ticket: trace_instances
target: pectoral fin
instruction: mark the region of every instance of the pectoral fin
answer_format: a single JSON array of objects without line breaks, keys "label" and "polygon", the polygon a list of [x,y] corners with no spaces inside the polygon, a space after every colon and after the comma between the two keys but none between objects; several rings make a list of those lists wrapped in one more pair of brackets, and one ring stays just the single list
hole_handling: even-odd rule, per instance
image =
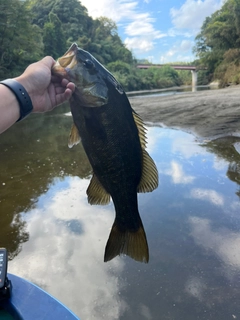
[{"label": "pectoral fin", "polygon": [[75,124],[73,124],[70,132],[68,144],[68,147],[71,148],[75,145],[77,145],[81,140],[78,130]]},{"label": "pectoral fin", "polygon": [[157,188],[158,184],[158,173],[157,168],[152,158],[151,158],[146,150],[142,150],[143,157],[142,174],[140,182],[137,189],[138,192],[150,192]]},{"label": "pectoral fin", "polygon": [[93,175],[87,190],[88,200],[88,202],[92,205],[105,205],[109,203],[110,201],[110,196],[106,191],[99,181],[97,177],[93,174]]}]

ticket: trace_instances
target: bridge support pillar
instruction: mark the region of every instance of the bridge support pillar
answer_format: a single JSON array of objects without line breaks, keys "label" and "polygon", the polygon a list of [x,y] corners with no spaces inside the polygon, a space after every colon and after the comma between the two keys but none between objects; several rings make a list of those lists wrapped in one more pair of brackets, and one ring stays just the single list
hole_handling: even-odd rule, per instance
[{"label": "bridge support pillar", "polygon": [[195,91],[194,88],[196,88],[197,84],[197,71],[195,70],[191,70],[192,76],[192,85],[193,91]]}]

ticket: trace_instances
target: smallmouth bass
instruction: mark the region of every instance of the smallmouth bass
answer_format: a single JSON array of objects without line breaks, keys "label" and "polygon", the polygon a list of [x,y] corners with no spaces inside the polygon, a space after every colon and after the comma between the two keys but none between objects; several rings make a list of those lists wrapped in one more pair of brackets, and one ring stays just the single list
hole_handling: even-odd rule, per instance
[{"label": "smallmouth bass", "polygon": [[158,185],[158,173],[155,163],[146,151],[146,131],[143,122],[137,113],[133,110],[125,93],[121,86],[109,71],[104,67],[89,53],[80,48],[74,43],[69,49],[56,63],[52,70],[53,74],[66,78],[75,83],[76,88],[70,100],[70,107],[74,122],[69,139],[69,148],[81,141],[93,170],[93,176],[87,189],[88,203],[93,204],[108,204],[111,196],[115,207],[116,215],[105,249],[104,262],[109,261],[118,255],[125,254],[138,261],[147,263],[149,259],[149,251],[145,231],[138,211],[137,192],[152,192]]}]

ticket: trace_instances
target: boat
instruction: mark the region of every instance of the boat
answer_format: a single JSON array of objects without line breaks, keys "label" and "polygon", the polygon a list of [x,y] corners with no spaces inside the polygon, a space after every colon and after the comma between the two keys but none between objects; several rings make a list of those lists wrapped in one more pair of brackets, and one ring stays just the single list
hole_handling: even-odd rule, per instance
[{"label": "boat", "polygon": [[[4,274],[4,272],[1,268],[1,250],[0,248],[0,319],[3,320],[70,320],[81,320],[75,314],[58,300],[36,285],[16,275],[9,273]],[[1,275],[3,275],[4,281],[1,280]],[[7,270],[7,262],[5,265]],[[5,283],[1,285],[1,281]]]}]

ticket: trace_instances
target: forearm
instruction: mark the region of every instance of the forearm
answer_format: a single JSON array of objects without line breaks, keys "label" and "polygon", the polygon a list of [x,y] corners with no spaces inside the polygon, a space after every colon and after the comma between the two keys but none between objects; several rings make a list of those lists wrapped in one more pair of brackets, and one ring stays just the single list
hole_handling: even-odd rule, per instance
[{"label": "forearm", "polygon": [[0,84],[0,134],[11,126],[19,119],[20,115],[20,111],[19,104],[16,97],[12,91],[4,85]]}]

